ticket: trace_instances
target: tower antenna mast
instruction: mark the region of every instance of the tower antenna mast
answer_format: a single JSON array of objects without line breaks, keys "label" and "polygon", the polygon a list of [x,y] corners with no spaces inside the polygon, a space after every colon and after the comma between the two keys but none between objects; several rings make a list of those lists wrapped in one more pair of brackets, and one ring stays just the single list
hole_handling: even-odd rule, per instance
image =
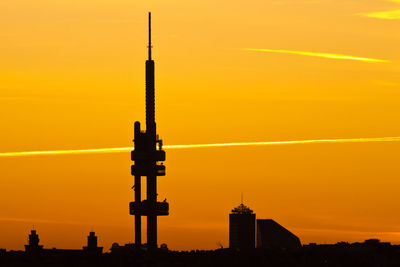
[{"label": "tower antenna mast", "polygon": [[151,60],[152,58],[151,54],[152,50],[151,52],[152,47],[151,38],[151,12],[149,12],[148,21],[148,32],[149,36],[147,37],[149,37],[148,44],[148,59]]}]

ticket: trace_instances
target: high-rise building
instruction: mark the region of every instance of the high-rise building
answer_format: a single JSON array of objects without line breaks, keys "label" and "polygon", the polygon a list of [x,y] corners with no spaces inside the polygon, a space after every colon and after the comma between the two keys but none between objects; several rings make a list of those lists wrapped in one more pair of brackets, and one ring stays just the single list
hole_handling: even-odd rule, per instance
[{"label": "high-rise building", "polygon": [[257,248],[270,248],[291,249],[295,249],[301,247],[301,243],[299,238],[288,230],[273,220],[271,219],[257,219]]},{"label": "high-rise building", "polygon": [[231,214],[229,214],[229,247],[233,249],[246,250],[255,248],[255,220],[256,216],[250,208],[246,206],[242,203],[237,207],[233,209]]}]

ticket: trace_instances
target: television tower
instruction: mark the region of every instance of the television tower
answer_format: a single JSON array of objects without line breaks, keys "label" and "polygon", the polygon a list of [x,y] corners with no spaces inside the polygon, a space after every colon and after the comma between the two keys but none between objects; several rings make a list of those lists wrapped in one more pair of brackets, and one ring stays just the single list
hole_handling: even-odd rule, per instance
[{"label": "television tower", "polygon": [[[134,163],[131,167],[131,172],[135,180],[134,185],[135,195],[134,202],[130,202],[130,214],[135,216],[135,244],[137,248],[141,248],[141,216],[147,216],[147,245],[149,249],[157,248],[157,216],[162,216],[169,215],[169,205],[166,201],[162,202],[157,202],[157,176],[165,176],[165,166],[161,162],[165,161],[165,152],[162,148],[162,140],[159,139],[156,132],[155,113],[155,97],[154,74],[154,61],[152,60],[151,29],[151,14],[149,11],[149,33],[148,58],[146,61],[146,130],[142,131],[140,127],[140,122],[136,121],[134,125],[134,149],[131,153],[131,158]],[[142,201],[141,198],[141,177],[146,176],[147,192],[147,199]]]}]

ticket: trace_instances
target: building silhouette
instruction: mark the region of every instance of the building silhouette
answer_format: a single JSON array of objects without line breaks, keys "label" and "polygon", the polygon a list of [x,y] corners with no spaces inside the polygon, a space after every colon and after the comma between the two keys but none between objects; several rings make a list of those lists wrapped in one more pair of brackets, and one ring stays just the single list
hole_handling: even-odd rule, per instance
[{"label": "building silhouette", "polygon": [[84,246],[82,250],[76,249],[69,249],[43,248],[43,245],[39,245],[39,240],[40,242],[39,236],[35,230],[31,230],[31,232],[28,237],[28,243],[25,247],[25,253],[33,255],[72,255],[101,255],[104,247],[99,247],[97,241],[97,237],[94,232],[90,232],[87,238],[87,246]]},{"label": "building silhouette", "polygon": [[[142,246],[141,233],[141,216],[147,216],[147,248],[152,249],[157,248],[157,216],[169,215],[169,205],[166,201],[160,202],[157,201],[157,176],[165,176],[165,165],[157,163],[165,161],[165,152],[162,148],[162,140],[158,138],[156,131],[155,112],[155,96],[154,73],[154,62],[152,58],[151,29],[151,13],[149,13],[149,33],[148,58],[146,61],[146,130],[142,131],[140,127],[140,122],[136,121],[134,127],[134,150],[131,154],[131,158],[134,163],[131,168],[131,172],[134,177],[134,185],[135,195],[134,202],[130,202],[130,214],[135,216],[135,244],[138,249]],[[141,201],[141,177],[146,176],[147,194],[147,199]]]},{"label": "building silhouette", "polygon": [[91,231],[89,234],[89,236],[87,238],[87,246],[84,246],[83,249],[86,252],[90,254],[101,254],[103,249],[103,247],[98,247],[97,241],[97,237],[94,232]]},{"label": "building silhouette", "polygon": [[[40,248],[37,253],[0,249],[0,266],[18,266],[22,267],[41,266],[72,266],[77,267],[100,266],[189,266],[195,267],[200,266],[214,267],[225,266],[278,266],[311,267],[327,266],[338,267],[369,266],[369,267],[400,266],[400,245],[393,245],[387,242],[381,242],[376,238],[354,243],[341,242],[334,244],[311,244],[302,246],[294,250],[278,248],[252,249],[227,249],[180,251],[171,251],[161,244],[162,249],[148,251],[141,249],[133,249],[128,246],[119,247],[115,242],[110,252],[94,254],[88,253],[87,249],[58,249],[54,248],[45,249],[41,247],[36,231],[30,233],[31,239],[26,248]],[[97,239],[94,233],[90,233],[88,237],[88,249],[97,247]],[[258,220],[262,222],[271,220]]]},{"label": "building silhouette", "polygon": [[273,220],[271,219],[257,219],[257,248],[269,248],[292,249],[296,249],[301,247],[301,243],[299,238],[288,230]]},{"label": "building silhouette", "polygon": [[25,251],[28,253],[36,253],[40,252],[43,248],[43,246],[38,244],[40,240],[39,237],[36,231],[37,230],[31,230],[31,232],[28,237],[28,243],[29,244],[25,245]]},{"label": "building silhouette", "polygon": [[234,249],[242,250],[255,249],[255,220],[256,216],[250,208],[241,203],[239,206],[233,209],[231,214],[229,214],[229,248]]}]

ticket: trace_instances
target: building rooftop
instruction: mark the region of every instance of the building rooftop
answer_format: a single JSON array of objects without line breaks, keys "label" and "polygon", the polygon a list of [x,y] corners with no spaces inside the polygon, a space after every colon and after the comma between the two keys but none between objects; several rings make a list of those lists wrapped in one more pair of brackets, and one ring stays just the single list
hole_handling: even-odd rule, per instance
[{"label": "building rooftop", "polygon": [[254,211],[250,209],[250,208],[246,206],[245,206],[242,202],[239,206],[233,209],[232,208],[232,213],[235,214],[252,214],[253,212]]}]

